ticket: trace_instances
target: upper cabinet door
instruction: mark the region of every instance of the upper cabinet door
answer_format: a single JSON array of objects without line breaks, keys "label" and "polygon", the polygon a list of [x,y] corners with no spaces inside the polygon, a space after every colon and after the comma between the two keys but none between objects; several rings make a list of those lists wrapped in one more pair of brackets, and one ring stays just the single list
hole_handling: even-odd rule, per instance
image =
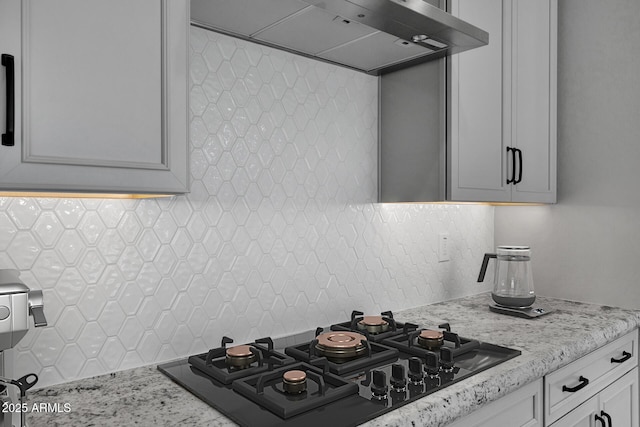
[{"label": "upper cabinet door", "polygon": [[[0,0],[0,44],[1,53],[14,55],[15,61],[15,146],[0,146],[0,188],[6,190],[159,193],[183,193],[188,191],[188,68],[189,0],[60,0],[53,2],[42,0]],[[4,20],[11,23],[6,29]],[[0,100],[4,106],[4,93]]]},{"label": "upper cabinet door", "polygon": [[[517,166],[522,168],[522,179],[513,187],[512,198],[513,202],[533,202],[556,203],[557,115],[557,0],[513,0],[505,3],[505,8],[509,7],[510,27],[505,34],[510,34],[505,52],[505,64],[511,67],[509,86],[511,90],[509,104],[505,110],[510,116],[505,121],[509,126],[505,133],[505,144],[519,149],[517,160]],[[516,170],[519,177],[521,170]]]},{"label": "upper cabinet door", "polygon": [[556,203],[556,148],[557,0],[453,0],[452,13],[490,32],[489,45],[456,55],[451,58],[451,86],[449,168],[449,199],[461,201]]},{"label": "upper cabinet door", "polygon": [[507,182],[507,161],[509,157],[503,144],[503,86],[504,74],[502,65],[503,55],[503,28],[504,22],[502,0],[461,0],[452,2],[452,13],[457,16],[489,32],[489,45],[451,56],[451,133],[449,165],[450,173],[449,188],[451,200],[464,201],[496,201],[507,202],[511,200],[511,189]]}]

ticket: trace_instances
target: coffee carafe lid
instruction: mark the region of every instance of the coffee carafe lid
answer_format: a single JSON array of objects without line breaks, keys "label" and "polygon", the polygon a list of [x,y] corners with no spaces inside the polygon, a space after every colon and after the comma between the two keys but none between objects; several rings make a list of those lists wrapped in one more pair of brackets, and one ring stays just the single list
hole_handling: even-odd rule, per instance
[{"label": "coffee carafe lid", "polygon": [[529,246],[509,245],[503,245],[497,247],[497,256],[530,256],[531,251]]}]

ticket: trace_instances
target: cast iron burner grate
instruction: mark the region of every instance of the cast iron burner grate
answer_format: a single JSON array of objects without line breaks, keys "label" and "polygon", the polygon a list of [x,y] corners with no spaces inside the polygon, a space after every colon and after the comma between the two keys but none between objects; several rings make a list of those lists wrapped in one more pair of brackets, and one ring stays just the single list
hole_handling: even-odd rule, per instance
[{"label": "cast iron burner grate", "polygon": [[[395,321],[392,311],[386,311],[381,313],[382,319],[386,321],[389,325],[389,329],[387,331],[375,334],[358,327],[359,322],[364,319],[364,312],[354,310],[351,314],[351,320],[349,321],[331,325],[330,329],[336,331],[354,331],[364,334],[368,340],[375,342],[380,342],[383,340],[399,334],[403,333],[405,327],[404,323]],[[407,324],[417,330],[418,325]]]},{"label": "cast iron burner grate", "polygon": [[227,344],[233,343],[233,339],[225,336],[222,339],[221,347],[209,350],[209,352],[191,356],[187,359],[190,365],[224,384],[230,384],[237,379],[267,371],[272,370],[274,366],[283,366],[296,362],[293,358],[289,357],[274,350],[273,340],[269,337],[258,339],[253,343],[249,344],[251,353],[255,356],[256,361],[242,369],[228,366],[226,360]]},{"label": "cast iron burner grate", "polygon": [[[286,419],[319,407],[348,396],[357,394],[359,389],[356,384],[313,366],[305,363],[299,363],[274,370],[270,372],[250,376],[233,382],[232,389],[281,417]],[[307,379],[307,390],[299,394],[292,394],[285,392],[283,384],[283,374],[290,370],[299,370],[305,372]]]},{"label": "cast iron burner grate", "polygon": [[[418,337],[422,331],[427,329],[417,329],[418,326],[410,323],[406,323],[401,334],[382,340],[382,344],[396,348],[403,352],[423,358],[427,357],[433,351],[423,347],[418,344]],[[442,331],[444,340],[441,348],[446,348],[450,349],[454,358],[458,357],[475,349],[480,346],[480,341],[464,338],[455,333],[451,332],[451,327],[447,322],[438,326]]]}]

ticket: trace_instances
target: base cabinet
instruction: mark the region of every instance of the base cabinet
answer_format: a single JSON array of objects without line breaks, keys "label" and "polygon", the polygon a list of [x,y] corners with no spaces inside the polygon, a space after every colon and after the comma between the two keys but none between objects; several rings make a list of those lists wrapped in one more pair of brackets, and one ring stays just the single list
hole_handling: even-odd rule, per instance
[{"label": "base cabinet", "polygon": [[[638,427],[638,421],[638,331],[635,330],[579,359],[545,376],[545,406],[545,426],[576,426],[613,427],[606,415],[600,415],[602,411],[619,421],[612,423],[617,427]],[[605,424],[596,419],[596,415],[604,419]]]},{"label": "base cabinet", "polygon": [[611,417],[611,422],[608,423],[608,427],[615,425],[624,426],[636,426],[640,425],[639,413],[640,405],[638,390],[639,381],[638,374],[638,368],[636,368],[610,386],[601,392],[599,397],[600,403],[600,410]]},{"label": "base cabinet", "polygon": [[634,330],[596,350],[498,400],[487,405],[450,425],[454,427],[493,427],[497,426],[520,427],[640,427],[640,407],[638,357],[638,330]]},{"label": "base cabinet", "polygon": [[640,425],[639,421],[638,368],[634,369],[588,400],[551,425],[553,427],[632,427]]}]

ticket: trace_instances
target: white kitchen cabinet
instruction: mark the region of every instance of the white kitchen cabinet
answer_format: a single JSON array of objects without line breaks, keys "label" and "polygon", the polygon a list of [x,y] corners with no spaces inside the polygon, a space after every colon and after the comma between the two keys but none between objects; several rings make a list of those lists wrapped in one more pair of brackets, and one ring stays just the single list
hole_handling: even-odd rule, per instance
[{"label": "white kitchen cabinet", "polygon": [[557,0],[453,0],[451,13],[489,32],[489,45],[451,56],[451,95],[448,199],[463,201],[524,202],[556,203],[556,170],[557,26]]},{"label": "white kitchen cabinet", "polygon": [[634,369],[579,406],[550,426],[557,427],[610,427],[614,426],[627,427],[638,426],[639,397],[638,392],[638,368]]},{"label": "white kitchen cabinet", "polygon": [[521,388],[496,401],[489,404],[450,425],[450,427],[492,427],[499,426],[522,427],[543,427],[542,392],[542,378]]},{"label": "white kitchen cabinet", "polygon": [[599,396],[601,412],[610,416],[612,421],[608,423],[609,427],[613,425],[628,426],[636,426],[640,425],[639,415],[640,403],[638,391],[639,380],[637,367],[602,391]]},{"label": "white kitchen cabinet", "polygon": [[[611,427],[611,425],[627,427],[639,426],[638,363],[638,331],[634,330],[597,350],[545,376],[545,425],[554,427],[585,426]],[[603,422],[596,422],[602,417]]]},{"label": "white kitchen cabinet", "polygon": [[[142,193],[183,193],[188,191],[188,80],[189,0],[61,0],[53,2],[44,0],[0,0],[0,53],[13,55],[15,64],[15,146],[0,146],[0,190]],[[0,69],[0,132],[6,131],[6,70]]]},{"label": "white kitchen cabinet", "polygon": [[581,358],[576,360],[536,381],[525,386],[451,424],[451,427],[487,427],[491,426],[530,427],[538,426],[559,427],[635,427],[640,425],[639,411],[640,397],[638,390],[639,377],[638,368],[638,330],[634,330]]},{"label": "white kitchen cabinet", "polygon": [[550,425],[580,405],[588,399],[597,394],[638,365],[638,331],[634,330],[597,350],[545,376],[545,424]]},{"label": "white kitchen cabinet", "polygon": [[384,75],[380,78],[379,177],[379,202],[424,202],[443,201],[556,203],[556,196],[557,0],[452,0],[452,13],[489,32],[489,45],[453,55],[448,59],[430,62]]}]

